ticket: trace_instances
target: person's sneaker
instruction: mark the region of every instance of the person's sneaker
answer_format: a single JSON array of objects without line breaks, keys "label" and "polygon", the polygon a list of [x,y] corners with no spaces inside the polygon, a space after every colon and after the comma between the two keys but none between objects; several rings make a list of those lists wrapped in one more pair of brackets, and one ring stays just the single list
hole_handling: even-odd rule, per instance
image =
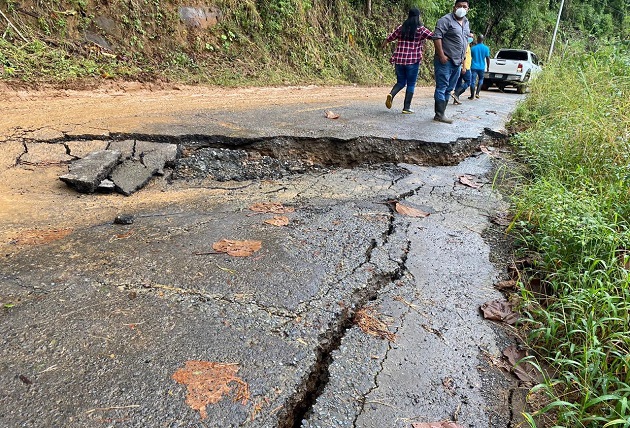
[{"label": "person's sneaker", "polygon": [[413,110],[409,109],[403,109],[402,112],[402,114],[411,114],[416,113]]},{"label": "person's sneaker", "polygon": [[392,105],[393,98],[391,94],[388,94],[386,100],[385,104],[388,109],[391,109]]}]

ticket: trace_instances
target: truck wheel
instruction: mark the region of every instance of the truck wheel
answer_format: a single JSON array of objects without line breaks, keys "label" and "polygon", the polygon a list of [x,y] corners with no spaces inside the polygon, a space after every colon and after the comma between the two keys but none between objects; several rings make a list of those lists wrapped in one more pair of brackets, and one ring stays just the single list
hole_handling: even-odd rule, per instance
[{"label": "truck wheel", "polygon": [[517,87],[517,93],[520,94],[525,94],[526,92],[527,82],[529,81],[531,73],[528,71],[525,76],[522,82],[524,82],[522,84],[518,84]]}]

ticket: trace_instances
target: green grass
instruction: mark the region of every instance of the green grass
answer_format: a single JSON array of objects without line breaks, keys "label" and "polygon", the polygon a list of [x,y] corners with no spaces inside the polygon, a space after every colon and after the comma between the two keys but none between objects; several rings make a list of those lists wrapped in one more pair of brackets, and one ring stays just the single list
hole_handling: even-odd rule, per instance
[{"label": "green grass", "polygon": [[[528,317],[525,326],[529,344],[537,357],[538,367],[544,367],[545,381],[531,391],[546,397],[539,410],[526,416],[531,426],[536,426],[537,416],[552,416],[557,427],[630,427],[630,196],[630,51],[621,42],[595,46],[571,46],[562,58],[555,59],[533,85],[531,94],[517,109],[512,123],[522,131],[514,140],[519,155],[531,172],[513,199],[517,218],[515,223],[521,252],[534,260],[533,266],[523,273],[523,309]],[[528,287],[530,278],[542,278],[546,296],[537,295]]]}]

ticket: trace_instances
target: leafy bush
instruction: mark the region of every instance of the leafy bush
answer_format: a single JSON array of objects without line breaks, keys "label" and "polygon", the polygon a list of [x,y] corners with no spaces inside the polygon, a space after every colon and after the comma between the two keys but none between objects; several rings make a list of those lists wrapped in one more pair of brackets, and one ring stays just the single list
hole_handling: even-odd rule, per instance
[{"label": "leafy bush", "polygon": [[[541,277],[551,294],[540,300],[525,288],[523,306],[528,315],[528,340],[540,359],[540,366],[548,366],[546,381],[533,390],[547,394],[548,402],[537,414],[555,411],[558,426],[575,427],[630,427],[630,334],[630,199],[630,53],[622,43],[604,43],[598,46],[575,44],[568,48],[564,55],[545,67],[543,74],[533,83],[531,95],[520,105],[514,117],[514,125],[526,129],[514,139],[519,154],[531,169],[531,180],[524,185],[514,200],[522,250],[537,254],[536,264],[524,277]],[[529,414],[530,425],[535,426],[534,418]]]}]

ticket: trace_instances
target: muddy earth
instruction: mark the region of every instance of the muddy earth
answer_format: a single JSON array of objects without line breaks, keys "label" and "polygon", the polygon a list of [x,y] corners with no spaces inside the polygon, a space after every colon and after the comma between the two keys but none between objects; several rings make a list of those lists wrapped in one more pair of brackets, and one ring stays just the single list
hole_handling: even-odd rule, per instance
[{"label": "muddy earth", "polygon": [[[454,125],[433,122],[432,88],[418,88],[414,101],[415,115],[400,115],[402,100],[396,99],[391,111],[383,105],[388,88],[332,87],[249,88],[159,87],[123,83],[88,92],[66,90],[16,91],[4,87],[0,100],[0,427],[421,427],[428,423],[475,428],[517,426],[528,387],[511,374],[502,350],[517,343],[512,326],[483,318],[479,308],[484,302],[506,299],[493,285],[508,278],[509,244],[497,219],[507,210],[507,203],[493,187],[505,148],[505,122],[522,95],[485,91],[480,99],[447,108]],[[176,156],[125,196],[111,186],[84,194],[60,180],[73,164],[100,150],[119,150],[121,162],[146,171],[148,148],[157,145],[176,147]]]}]

